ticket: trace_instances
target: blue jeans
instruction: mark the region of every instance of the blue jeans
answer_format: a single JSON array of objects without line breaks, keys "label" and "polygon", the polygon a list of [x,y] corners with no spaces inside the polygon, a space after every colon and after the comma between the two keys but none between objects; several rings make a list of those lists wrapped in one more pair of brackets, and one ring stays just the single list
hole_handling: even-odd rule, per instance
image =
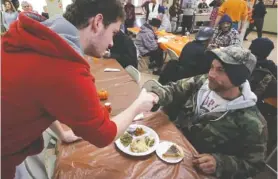
[{"label": "blue jeans", "polygon": [[233,29],[238,30],[238,22],[233,22],[232,24],[232,28],[235,28]]}]

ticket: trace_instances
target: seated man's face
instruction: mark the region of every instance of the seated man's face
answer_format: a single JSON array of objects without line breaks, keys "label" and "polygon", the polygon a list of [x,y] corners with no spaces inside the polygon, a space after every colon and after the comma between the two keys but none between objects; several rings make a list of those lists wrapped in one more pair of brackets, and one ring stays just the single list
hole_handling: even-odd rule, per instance
[{"label": "seated man's face", "polygon": [[157,32],[158,30],[158,28],[153,26],[152,27],[154,32]]},{"label": "seated man's face", "polygon": [[210,89],[216,92],[218,92],[225,91],[234,87],[227,75],[224,68],[221,63],[220,61],[215,59],[212,63],[211,66],[210,70],[208,74],[209,86]]},{"label": "seated man's face", "polygon": [[229,31],[231,27],[231,23],[227,22],[222,22],[224,23],[220,24],[221,30],[227,32],[225,31]]}]

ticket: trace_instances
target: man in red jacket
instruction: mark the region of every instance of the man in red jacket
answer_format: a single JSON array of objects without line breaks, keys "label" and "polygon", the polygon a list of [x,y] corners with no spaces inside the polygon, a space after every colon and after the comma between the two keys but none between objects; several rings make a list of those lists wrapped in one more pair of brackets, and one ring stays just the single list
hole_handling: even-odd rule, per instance
[{"label": "man in red jacket", "polygon": [[105,147],[119,137],[131,123],[134,117],[141,112],[149,111],[158,100],[152,94],[143,90],[133,104],[124,111],[110,120],[108,112],[102,107],[98,97],[93,77],[90,73],[88,62],[82,56],[84,54],[96,57],[101,57],[109,46],[113,45],[112,38],[119,30],[120,25],[124,19],[123,7],[115,0],[77,0],[68,6],[64,15],[46,20],[43,16],[29,12],[21,13],[18,20],[12,24],[8,32],[2,38],[1,47],[2,59],[1,90],[2,134],[1,158],[2,166],[2,179],[14,179],[15,168],[28,156],[39,153],[43,147],[42,132],[46,129],[56,120],[68,125],[79,136],[98,147]]}]

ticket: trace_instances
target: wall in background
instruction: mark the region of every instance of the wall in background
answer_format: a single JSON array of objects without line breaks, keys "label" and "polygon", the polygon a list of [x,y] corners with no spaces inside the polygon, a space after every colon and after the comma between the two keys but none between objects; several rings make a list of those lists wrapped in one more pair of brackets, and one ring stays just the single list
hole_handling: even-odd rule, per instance
[{"label": "wall in background", "polygon": [[277,8],[267,8],[267,13],[264,20],[264,24],[263,31],[271,32],[276,33],[277,33]]}]

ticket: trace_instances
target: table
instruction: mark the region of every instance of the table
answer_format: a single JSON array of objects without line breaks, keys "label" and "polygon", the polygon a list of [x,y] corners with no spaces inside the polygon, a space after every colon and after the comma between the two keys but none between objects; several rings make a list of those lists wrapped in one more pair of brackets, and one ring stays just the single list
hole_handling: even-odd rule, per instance
[{"label": "table", "polygon": [[[136,83],[120,64],[115,60],[113,59],[96,59],[92,60],[89,60],[90,68],[91,72],[95,78],[95,81],[97,89],[100,90],[102,89],[107,90],[109,95],[108,100],[102,101],[103,105],[106,101],[111,103],[112,111],[111,115],[113,116],[118,114],[132,104],[132,103],[137,97],[140,91],[139,87]],[[116,68],[122,70],[119,72],[104,72],[105,67],[106,68]]]},{"label": "table", "polygon": [[[165,51],[166,50],[169,48],[170,49],[176,52],[179,57],[181,53],[183,48],[187,43],[191,41],[189,38],[190,37],[183,36],[183,37],[175,35],[174,34],[160,31],[157,32],[158,37],[172,36],[175,37],[168,40],[170,41],[167,42],[159,43],[160,48]],[[132,28],[128,28],[128,31],[134,34],[138,34],[140,30],[140,28],[138,27],[134,27]]]},{"label": "table", "polygon": [[[128,156],[118,150],[114,144],[112,144],[104,148],[100,149],[92,145],[85,141],[81,141],[71,144],[58,144],[57,150],[58,152],[55,171],[53,177],[56,179],[86,179],[84,178],[93,179],[160,179],[179,179],[183,178],[190,179],[201,179],[208,178],[196,172],[192,165],[192,155],[198,153],[183,135],[174,125],[163,112],[159,111],[141,121],[137,121],[136,123],[143,124],[152,128],[157,132],[161,140],[167,140],[172,141],[184,148],[186,156],[182,162],[178,164],[167,164],[163,162],[157,157],[155,153],[145,157],[134,157]],[[111,88],[111,97],[108,99],[112,101],[113,110],[116,110],[115,114],[118,113],[125,108],[132,102],[139,92],[137,84],[130,79],[125,71],[121,71],[116,74],[108,75],[102,70],[107,67],[120,68],[114,59],[91,64],[92,68],[91,70],[95,77],[100,79],[96,80],[96,85],[105,88],[105,85],[120,83],[117,81],[111,80],[113,79],[117,80],[121,78],[127,81],[124,86],[124,88],[117,86]],[[118,94],[129,91],[126,97]],[[119,87],[123,90],[117,93]],[[110,80],[109,84],[106,82]],[[125,98],[126,102],[122,99]]]},{"label": "table", "polygon": [[192,26],[193,31],[198,31],[199,29],[198,25],[197,27],[197,22],[209,22],[211,21],[210,18],[211,13],[207,13],[205,12],[203,13],[198,13],[194,14],[193,23],[193,28]]}]

